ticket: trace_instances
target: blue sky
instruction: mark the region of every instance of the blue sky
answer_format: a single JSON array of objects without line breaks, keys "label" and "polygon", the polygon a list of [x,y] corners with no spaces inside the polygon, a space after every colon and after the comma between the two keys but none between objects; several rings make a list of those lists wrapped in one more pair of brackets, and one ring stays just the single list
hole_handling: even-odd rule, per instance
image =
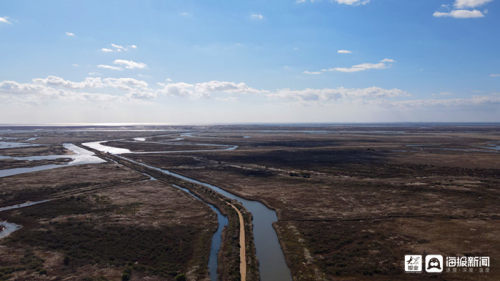
[{"label": "blue sky", "polygon": [[182,0],[160,1],[0,1],[0,123],[100,123],[123,122],[170,123],[296,122],[496,121],[500,121],[500,0],[354,0],[196,1]]}]

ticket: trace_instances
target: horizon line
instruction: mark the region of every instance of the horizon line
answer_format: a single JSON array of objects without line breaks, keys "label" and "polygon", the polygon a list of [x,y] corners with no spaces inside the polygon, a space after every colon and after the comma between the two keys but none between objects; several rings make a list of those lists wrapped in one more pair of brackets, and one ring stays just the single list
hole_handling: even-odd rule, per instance
[{"label": "horizon line", "polygon": [[127,122],[122,122],[90,123],[85,122],[63,123],[0,123],[0,127],[65,127],[63,126],[72,127],[108,127],[131,126],[220,126],[243,125],[251,126],[252,125],[260,125],[264,126],[275,125],[370,125],[411,124],[424,124],[428,125],[433,124],[448,124],[479,125],[500,125],[500,121],[488,121],[484,122],[464,121],[403,121],[401,122],[243,122],[225,123],[221,122],[207,123],[151,123],[147,122],[143,123]]}]

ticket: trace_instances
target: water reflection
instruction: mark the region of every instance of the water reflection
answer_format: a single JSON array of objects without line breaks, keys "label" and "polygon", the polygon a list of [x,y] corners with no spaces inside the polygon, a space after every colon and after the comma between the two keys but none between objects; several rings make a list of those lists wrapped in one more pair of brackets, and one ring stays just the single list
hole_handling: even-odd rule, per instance
[{"label": "water reflection", "polygon": [[68,166],[88,164],[94,164],[106,162],[106,161],[98,157],[92,152],[82,148],[70,143],[66,143],[62,145],[67,149],[73,152],[73,154],[61,155],[32,156],[23,157],[19,157],[1,156],[0,160],[5,159],[24,160],[28,161],[45,160],[53,160],[57,159],[68,158],[72,159],[70,162],[61,164],[53,164],[43,165],[32,167],[27,167],[8,169],[0,170],[0,177],[3,177],[33,172],[40,171],[57,168]]}]

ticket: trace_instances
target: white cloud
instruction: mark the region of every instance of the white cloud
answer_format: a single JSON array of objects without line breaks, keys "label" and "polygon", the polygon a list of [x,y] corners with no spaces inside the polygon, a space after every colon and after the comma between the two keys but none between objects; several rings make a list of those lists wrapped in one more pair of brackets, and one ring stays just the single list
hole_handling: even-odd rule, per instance
[{"label": "white cloud", "polygon": [[156,83],[161,87],[157,91],[158,95],[179,96],[194,98],[209,97],[218,94],[226,94],[225,98],[227,98],[227,94],[232,95],[250,94],[266,96],[272,99],[281,99],[290,101],[309,102],[322,102],[349,99],[371,99],[392,98],[409,96],[408,92],[398,89],[385,89],[377,87],[361,88],[346,88],[342,87],[336,88],[326,88],[314,89],[310,88],[302,90],[285,89],[269,90],[252,88],[245,83],[239,83],[224,81],[210,81],[191,84],[183,82],[171,83]]},{"label": "white cloud", "polygon": [[[51,116],[48,122],[58,122],[62,117],[73,122],[87,122],[96,120],[102,122],[127,122],[132,117],[151,116],[138,122],[172,122],[171,116],[181,116],[176,122],[225,122],[230,115],[232,122],[304,122],[304,118],[309,122],[352,122],[381,121],[385,122],[397,120],[404,121],[498,121],[498,109],[500,105],[500,94],[494,94],[461,98],[446,98],[412,99],[409,93],[401,89],[387,89],[378,87],[358,88],[319,88],[266,90],[252,87],[243,82],[215,81],[192,83],[166,81],[150,85],[142,80],[126,77],[116,78],[88,77],[80,81],[71,81],[54,75],[44,78],[37,78],[25,83],[13,81],[0,81],[1,116],[4,123],[13,120],[34,122],[40,122],[40,116]],[[200,115],[192,114],[184,115],[186,108],[168,103],[173,100],[182,98],[197,99],[211,99],[211,102],[195,101],[205,109]],[[257,111],[244,101],[249,98],[261,102],[263,107]],[[225,108],[224,112],[220,112],[220,103],[239,103]],[[168,108],[167,119],[160,119],[166,115],[165,108]],[[80,117],[69,118],[74,112]],[[220,114],[221,119],[211,118]],[[183,119],[186,115],[193,119]],[[21,119],[26,115],[29,119]]]},{"label": "white cloud", "polygon": [[309,71],[307,70],[303,72],[304,74],[313,75],[319,75],[323,73],[320,71]]},{"label": "white cloud", "polygon": [[442,4],[441,7],[445,11],[435,11],[433,14],[434,17],[450,17],[459,19],[478,18],[483,18],[487,12],[487,10],[481,11],[474,8],[484,5],[488,3],[492,2],[492,0],[455,0],[453,5],[453,9],[447,4]]},{"label": "white cloud", "polygon": [[120,65],[126,68],[127,69],[143,69],[147,67],[148,66],[144,63],[132,61],[133,60],[115,59],[113,63],[117,65]]},{"label": "white cloud", "polygon": [[364,71],[374,69],[380,70],[381,69],[385,69],[389,67],[390,67],[390,63],[396,62],[392,59],[384,59],[377,63],[364,63],[356,65],[354,65],[350,67],[337,67],[328,69],[328,71],[346,72],[347,73]]},{"label": "white cloud", "polygon": [[79,67],[80,65],[75,63],[71,65],[74,67]]},{"label": "white cloud", "polygon": [[13,81],[0,81],[0,97],[13,101],[33,103],[37,103],[49,100],[89,101],[98,102],[137,100],[151,99],[156,97],[157,93],[149,87],[147,82],[131,78],[112,78],[88,77],[79,82],[70,81],[56,76],[49,76],[46,78],[34,78],[31,83],[20,83]]},{"label": "white cloud", "polygon": [[61,99],[59,100],[84,101],[108,101],[114,99],[120,99],[120,97],[104,93],[93,93],[67,88],[61,88],[49,84],[37,83],[35,78],[32,83],[20,83],[13,81],[4,81],[0,82],[0,96],[8,100],[36,104],[48,100]]},{"label": "white cloud", "polygon": [[5,80],[5,81],[0,82],[0,94],[7,95],[11,95],[26,94],[31,92],[35,92],[37,89],[36,85],[30,84],[29,83],[25,84],[14,81]]},{"label": "white cloud", "polygon": [[436,93],[432,94],[433,97],[438,96],[452,96],[453,94],[449,92],[438,92],[440,93]]},{"label": "white cloud", "polygon": [[8,17],[0,17],[0,23],[2,23],[11,24],[11,23],[8,19]]},{"label": "white cloud", "polygon": [[388,68],[396,61],[393,59],[386,58],[377,63],[365,63],[354,65],[350,67],[336,67],[325,69],[321,69],[321,71],[305,71],[302,73],[307,74],[311,74],[315,75],[320,74],[324,72],[340,72],[349,73],[365,71],[374,69],[379,70]]},{"label": "white cloud", "polygon": [[[284,112],[293,108],[291,112],[302,111],[317,121],[334,121],[332,113],[337,112],[339,117],[355,112],[347,117],[346,121],[353,120],[371,120],[385,111],[391,119],[396,115],[409,113],[413,114],[408,120],[421,120],[422,116],[430,121],[439,120],[440,115],[452,118],[447,120],[462,120],[464,111],[482,114],[491,120],[498,120],[495,114],[500,102],[500,94],[495,94],[462,98],[448,98],[410,99],[411,95],[402,89],[387,89],[378,87],[358,88],[327,88],[283,89],[269,90],[253,88],[243,82],[213,81],[194,83],[177,82],[173,83],[167,81],[150,85],[145,81],[127,77],[115,78],[88,77],[81,81],[72,81],[56,76],[49,76],[45,78],[37,78],[24,84],[14,81],[0,81],[0,98],[4,107],[9,109],[18,104],[17,110],[23,109],[28,104],[35,105],[37,110],[46,113],[55,109],[47,106],[63,104],[79,106],[70,109],[77,110],[83,106],[98,110],[95,113],[104,114],[110,106],[131,105],[123,113],[126,118],[140,104],[162,103],[169,97],[187,98],[192,99],[208,98],[215,102],[236,102],[245,95],[251,95],[266,104],[272,104],[274,108],[283,108]],[[356,119],[356,113],[367,114],[364,118]],[[145,108],[143,112],[154,109],[154,106]],[[323,110],[327,114],[325,119],[321,119]],[[281,111],[273,115],[279,119]],[[254,118],[262,117],[260,111]],[[215,109],[207,108],[207,113]],[[454,116],[445,115],[451,112]],[[233,117],[238,118],[237,114]]]},{"label": "white cloud", "polygon": [[352,5],[365,5],[369,3],[371,1],[369,0],[333,0],[339,4]]},{"label": "white cloud", "polygon": [[233,100],[232,95],[247,94],[264,94],[268,91],[255,89],[250,87],[244,83],[239,83],[224,81],[210,81],[191,84],[182,82],[172,83],[167,79],[167,83],[157,83],[157,87],[150,87],[147,82],[133,78],[113,78],[87,77],[82,81],[78,82],[67,80],[57,76],[49,76],[45,78],[34,78],[31,83],[20,83],[13,81],[0,81],[0,97],[8,97],[22,99],[29,96],[30,100],[55,99],[67,99],[84,100],[101,96],[108,100],[113,99],[117,100],[130,99],[153,99],[160,95],[167,96],[177,96],[195,99],[204,97],[209,98],[213,96],[227,100]]},{"label": "white cloud", "polygon": [[302,90],[282,89],[269,93],[268,96],[274,98],[280,98],[298,101],[301,102],[323,102],[339,100],[367,99],[393,98],[398,97],[409,96],[409,93],[399,89],[385,89],[377,87],[361,88],[348,88],[341,87],[337,88],[327,88],[315,89],[309,88]]},{"label": "white cloud", "polygon": [[255,14],[251,14],[250,17],[251,19],[256,20],[263,20],[264,18],[265,17],[261,14],[259,13],[253,13]]},{"label": "white cloud", "polygon": [[122,89],[124,90],[128,90],[141,89],[147,91],[152,90],[148,88],[148,83],[142,80],[140,80],[133,78],[102,78],[103,82],[105,86],[109,87]]},{"label": "white cloud", "polygon": [[339,50],[337,50],[337,53],[340,54],[352,54],[352,51],[343,49]]},{"label": "white cloud", "polygon": [[127,77],[117,78],[88,77],[81,81],[72,81],[56,76],[49,76],[45,78],[35,78],[29,83],[20,83],[13,81],[0,81],[0,96],[29,96],[44,98],[85,98],[89,95],[105,95],[107,99],[111,97],[146,98],[153,98],[161,95],[166,96],[177,96],[197,99],[203,97],[207,98],[214,97],[220,100],[228,100],[237,95],[249,94],[276,99],[305,102],[321,102],[341,100],[366,100],[395,98],[409,96],[408,92],[398,89],[386,89],[377,87],[361,88],[321,88],[317,89],[309,88],[301,90],[286,89],[269,90],[253,88],[242,82],[218,81],[199,82],[199,83],[172,82],[167,79],[165,83],[156,83],[156,87],[152,87],[145,81]]},{"label": "white cloud", "polygon": [[451,10],[453,11],[445,12],[439,12],[437,11],[433,13],[434,18],[435,17],[448,17],[464,19],[467,18],[480,18],[484,17],[484,15],[481,11],[477,10]]},{"label": "white cloud", "polygon": [[112,48],[101,48],[101,51],[107,53],[117,52],[118,53],[122,52],[126,52],[130,50],[131,49],[137,49],[137,45],[133,44],[134,45],[125,46],[113,43],[110,44]]},{"label": "white cloud", "polygon": [[148,91],[148,83],[144,81],[131,78],[112,78],[90,77],[85,78],[83,81],[79,82],[70,81],[57,76],[49,76],[46,78],[37,78],[33,79],[31,85],[41,86],[45,86],[53,88],[61,89],[82,90],[94,90],[98,89],[111,88],[131,91],[134,90],[144,90]]},{"label": "white cloud", "polygon": [[119,71],[124,70],[120,67],[108,65],[101,64],[96,66],[98,67],[98,68],[111,70],[115,70]]},{"label": "white cloud", "polygon": [[495,77],[493,78],[500,77],[500,73],[493,73],[488,76],[493,77]]},{"label": "white cloud", "polygon": [[146,63],[132,61],[132,60],[117,59],[112,62],[116,65],[112,65],[102,64],[97,65],[98,68],[112,70],[121,71],[125,68],[126,69],[143,69],[147,67]]},{"label": "white cloud", "polygon": [[474,106],[492,104],[500,104],[500,94],[491,94],[493,95],[477,96],[473,96],[469,98],[461,98],[439,99],[421,99],[413,100],[393,101],[387,104],[393,106],[402,107],[406,108],[411,107],[433,107],[437,106],[442,107],[470,106]]},{"label": "white cloud", "polygon": [[75,37],[75,34],[71,32],[65,32],[66,35],[70,37]]},{"label": "white cloud", "polygon": [[204,82],[192,84],[188,83],[181,82],[173,83],[158,83],[158,85],[162,87],[158,91],[159,94],[174,96],[182,96],[186,97],[195,98],[208,97],[214,94],[250,94],[263,93],[268,91],[258,90],[250,87],[244,83],[239,83],[223,81],[210,81],[208,82]]},{"label": "white cloud", "polygon": [[480,6],[481,6],[490,2],[492,2],[492,0],[456,0],[454,4],[455,7],[460,9],[465,8],[474,8]]},{"label": "white cloud", "polygon": [[191,14],[187,12],[182,12],[178,14],[181,16],[186,17],[191,17]]},{"label": "white cloud", "polygon": [[32,80],[32,85],[42,86],[57,87],[69,89],[73,89],[96,88],[102,88],[103,86],[101,78],[95,77],[88,77],[84,80],[80,82],[75,82],[68,80],[62,78],[57,76],[49,76],[45,78],[36,78]]},{"label": "white cloud", "polygon": [[111,44],[111,45],[117,52],[121,52],[126,50],[126,48],[124,46],[112,43]]},{"label": "white cloud", "polygon": [[386,64],[382,62],[378,62],[380,63],[364,63],[356,65],[354,65],[350,67],[336,67],[328,70],[331,71],[345,72],[347,73],[364,71],[374,69],[384,69],[386,68]]}]

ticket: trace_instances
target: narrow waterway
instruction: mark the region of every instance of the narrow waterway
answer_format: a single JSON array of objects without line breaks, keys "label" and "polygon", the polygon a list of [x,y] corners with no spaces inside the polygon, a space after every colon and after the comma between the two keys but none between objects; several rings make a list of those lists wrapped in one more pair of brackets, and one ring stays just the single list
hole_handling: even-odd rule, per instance
[{"label": "narrow waterway", "polygon": [[27,143],[13,142],[8,142],[0,141],[0,149],[18,148],[24,147],[39,146],[41,146],[38,144]]},{"label": "narrow waterway", "polygon": [[[222,237],[222,232],[224,228],[228,223],[227,217],[222,214],[216,207],[211,204],[205,202],[200,198],[187,189],[176,185],[171,185],[189,194],[198,200],[208,205],[217,215],[218,227],[212,238],[211,246],[208,265],[209,273],[211,281],[218,281],[218,274],[217,270],[218,264],[218,253],[221,245]],[[127,158],[118,156],[118,154],[131,153],[136,153],[129,150],[130,149],[118,148],[105,145],[103,144],[107,141],[99,141],[95,142],[91,142],[83,143],[82,145],[104,152],[110,153],[116,155],[121,158],[125,160],[133,162],[139,164],[139,163]],[[135,141],[145,141],[145,138],[134,138]],[[151,180],[156,180],[155,178],[149,175]],[[155,152],[158,153],[166,153],[164,152]]]},{"label": "narrow waterway", "polygon": [[263,204],[257,201],[248,200],[228,192],[221,188],[211,184],[203,182],[163,169],[146,164],[121,156],[116,155],[117,157],[135,164],[140,165],[183,180],[189,182],[201,185],[211,189],[229,198],[239,201],[248,211],[252,213],[253,219],[253,233],[256,250],[256,254],[259,261],[260,281],[290,281],[292,280],[290,271],[286,264],[285,258],[283,253],[276,233],[272,225],[277,219],[276,212],[268,208]]},{"label": "narrow waterway", "polygon": [[[103,145],[106,141],[95,142],[82,143],[86,146],[104,152],[111,153],[123,159],[180,179],[207,187],[219,193],[228,198],[239,201],[253,216],[253,233],[257,257],[259,261],[260,280],[265,281],[292,281],[291,275],[286,263],[277,235],[272,225],[277,219],[276,213],[260,202],[244,199],[212,184],[206,183],[166,170],[135,161],[117,154],[138,153],[125,149]],[[65,164],[54,164],[31,167],[0,170],[1,177],[74,165],[106,162],[93,153],[72,144],[63,144],[66,149],[73,151],[73,155],[59,155],[16,157],[2,156],[3,159],[25,160],[29,161],[42,160],[50,160],[62,158],[70,158],[73,160]],[[217,258],[220,247],[222,230],[227,223],[227,217],[223,216],[215,206],[208,204],[210,208],[216,212],[218,220],[218,227],[213,236],[209,260],[210,277],[212,281],[217,280]],[[222,148],[209,150],[205,149],[185,151],[172,151],[138,152],[142,153],[170,153],[228,151],[235,150],[239,147],[235,145],[218,145]],[[46,201],[30,202],[17,205],[0,208],[1,211],[25,207]],[[2,222],[4,231],[1,233],[5,235],[7,229],[11,233],[21,227],[10,223]],[[28,146],[31,144],[17,143],[4,143],[5,148]],[[197,199],[202,200],[181,186],[174,186],[189,193]],[[135,141],[145,142],[146,138],[136,138]],[[175,141],[182,139],[178,137]],[[182,136],[190,136],[186,134]]]},{"label": "narrow waterway", "polygon": [[210,278],[211,281],[218,281],[218,275],[217,271],[218,265],[218,252],[219,252],[222,240],[222,232],[224,228],[228,223],[228,219],[213,205],[204,201],[196,195],[189,190],[174,184],[172,186],[181,190],[189,194],[198,200],[208,205],[217,215],[218,227],[212,238],[211,246],[208,265]]},{"label": "narrow waterway", "polygon": [[23,203],[18,204],[4,207],[0,207],[0,212],[17,209],[31,206],[47,202],[52,200],[42,200],[40,201],[30,201]]},{"label": "narrow waterway", "polygon": [[167,172],[172,176],[182,179],[186,181],[202,185],[211,189],[229,198],[239,201],[253,216],[253,232],[256,249],[256,254],[259,261],[259,266],[260,276],[262,281],[288,281],[292,280],[290,271],[286,264],[284,256],[276,233],[272,225],[277,219],[276,212],[268,208],[263,204],[257,201],[253,201],[242,198],[226,191],[216,186],[183,176],[166,170],[161,171]]},{"label": "narrow waterway", "polygon": [[[8,236],[22,227],[23,226],[19,225],[5,221],[1,221],[0,224],[0,239],[4,238]],[[30,201],[23,203],[9,206],[1,207],[0,208],[0,212],[5,211],[17,209],[31,206],[47,202],[52,200],[43,200],[39,201]]]},{"label": "narrow waterway", "polygon": [[[273,227],[273,223],[277,221],[277,217],[276,212],[257,201],[248,200],[228,192],[221,188],[214,185],[196,180],[173,172],[136,161],[117,154],[133,153],[138,153],[125,149],[117,148],[101,144],[105,141],[83,143],[85,146],[113,154],[122,159],[160,172],[183,180],[189,182],[201,185],[211,189],[231,199],[239,201],[253,216],[253,231],[256,253],[259,263],[260,281],[292,281],[290,270],[286,264],[285,258],[278,239],[277,234]],[[226,148],[211,151],[222,151],[235,150],[239,146],[226,145]],[[164,151],[162,152],[152,152],[155,153],[169,153]],[[180,136],[187,137],[187,133]]]},{"label": "narrow waterway", "polygon": [[[200,146],[209,146],[220,147],[222,148],[210,149],[182,150],[155,151],[132,151],[128,149],[124,148],[120,148],[109,146],[105,144],[108,141],[97,141],[95,142],[90,142],[82,143],[82,145],[101,151],[117,155],[120,154],[162,154],[185,153],[198,153],[203,152],[226,151],[232,151],[237,149],[239,147],[236,145],[231,145],[209,144],[194,144]],[[146,142],[150,143],[175,145],[169,143],[171,142],[178,141],[178,139],[174,139],[164,143],[158,142]],[[182,145],[180,144],[174,144],[177,145]]]}]

